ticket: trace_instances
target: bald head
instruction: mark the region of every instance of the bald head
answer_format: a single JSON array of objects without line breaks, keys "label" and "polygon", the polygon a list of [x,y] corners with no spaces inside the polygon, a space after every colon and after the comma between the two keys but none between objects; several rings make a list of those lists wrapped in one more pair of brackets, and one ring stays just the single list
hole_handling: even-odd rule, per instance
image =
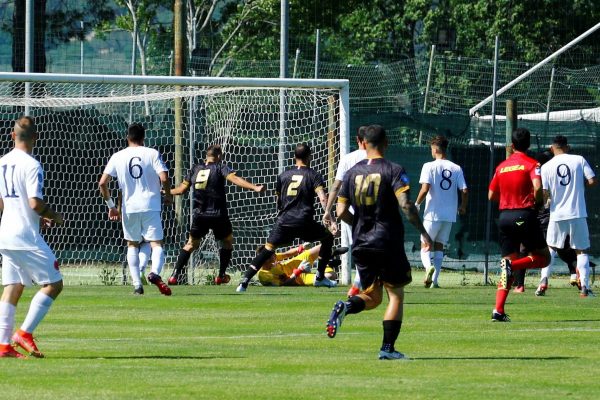
[{"label": "bald head", "polygon": [[15,136],[15,140],[17,140],[25,142],[29,142],[35,139],[37,134],[36,129],[35,123],[32,117],[27,116],[23,116],[16,121],[14,125],[13,131]]}]

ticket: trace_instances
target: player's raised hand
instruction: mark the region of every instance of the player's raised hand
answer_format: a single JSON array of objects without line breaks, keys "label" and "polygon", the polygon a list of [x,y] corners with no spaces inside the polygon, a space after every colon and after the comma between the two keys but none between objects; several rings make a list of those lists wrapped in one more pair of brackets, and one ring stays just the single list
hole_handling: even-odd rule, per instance
[{"label": "player's raised hand", "polygon": [[117,221],[120,220],[120,214],[116,207],[112,208],[110,208],[108,213],[109,215],[109,220],[113,221]]},{"label": "player's raised hand", "polygon": [[255,185],[254,191],[260,193],[265,192],[266,190],[266,186],[264,185]]}]

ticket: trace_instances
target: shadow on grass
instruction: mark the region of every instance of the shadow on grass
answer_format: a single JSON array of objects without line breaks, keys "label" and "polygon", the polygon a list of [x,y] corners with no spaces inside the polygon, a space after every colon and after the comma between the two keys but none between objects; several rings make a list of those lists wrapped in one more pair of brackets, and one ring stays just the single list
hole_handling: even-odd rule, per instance
[{"label": "shadow on grass", "polygon": [[551,356],[547,357],[540,357],[526,356],[522,357],[514,356],[475,356],[471,357],[465,356],[467,357],[411,357],[411,360],[508,360],[537,361],[546,360],[544,361],[557,360],[569,360],[578,359],[578,357]]}]

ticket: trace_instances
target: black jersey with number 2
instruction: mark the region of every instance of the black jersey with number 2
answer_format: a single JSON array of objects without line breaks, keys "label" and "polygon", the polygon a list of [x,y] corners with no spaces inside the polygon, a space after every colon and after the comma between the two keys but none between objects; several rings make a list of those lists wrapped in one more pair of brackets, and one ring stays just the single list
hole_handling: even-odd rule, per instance
[{"label": "black jersey with number 2", "polygon": [[284,172],[278,176],[276,184],[276,191],[278,198],[278,205],[279,213],[278,224],[286,226],[298,226],[302,225],[308,221],[312,221],[315,212],[314,208],[315,194],[318,189],[324,189],[324,181],[322,177],[319,173],[308,167],[295,167]]},{"label": "black jersey with number 2", "polygon": [[212,217],[228,216],[226,197],[226,176],[235,172],[222,162],[217,163],[197,164],[191,169],[184,179],[191,186],[194,210],[199,210],[201,216]]},{"label": "black jersey with number 2", "polygon": [[409,190],[409,178],[403,167],[382,158],[361,160],[345,174],[339,197],[339,202],[345,202],[354,208],[353,231],[353,253],[390,252],[390,256],[399,249],[403,249],[404,229],[396,194],[405,191]]}]

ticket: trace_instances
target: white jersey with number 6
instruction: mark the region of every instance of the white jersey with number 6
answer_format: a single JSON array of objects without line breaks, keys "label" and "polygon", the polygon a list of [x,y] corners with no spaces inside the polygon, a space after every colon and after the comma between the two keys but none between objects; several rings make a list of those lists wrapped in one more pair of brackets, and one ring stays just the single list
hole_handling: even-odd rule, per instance
[{"label": "white jersey with number 6", "polygon": [[549,161],[542,166],[541,173],[543,189],[549,192],[551,201],[550,204],[550,221],[559,221],[587,217],[585,198],[584,194],[585,180],[593,178],[595,175],[589,164],[582,156],[570,154],[560,154],[555,156]]},{"label": "white jersey with number 6", "polygon": [[0,195],[3,201],[4,207],[0,224],[0,249],[21,250],[34,250],[46,245],[39,231],[40,216],[29,206],[29,198],[37,198],[43,201],[43,170],[39,162],[26,152],[18,149],[14,149],[0,159]]},{"label": "white jersey with number 6", "polygon": [[123,196],[123,213],[131,214],[136,213],[161,210],[161,186],[159,174],[168,170],[162,160],[158,151],[154,149],[142,146],[130,146],[114,154],[110,159],[104,171],[104,173],[117,178],[118,183]]},{"label": "white jersey with number 6", "polygon": [[458,208],[458,190],[463,190],[467,188],[463,172],[460,166],[446,159],[437,159],[423,165],[419,181],[421,184],[426,183],[430,185],[428,193],[426,197],[426,202],[423,216],[423,220],[455,222]]}]

